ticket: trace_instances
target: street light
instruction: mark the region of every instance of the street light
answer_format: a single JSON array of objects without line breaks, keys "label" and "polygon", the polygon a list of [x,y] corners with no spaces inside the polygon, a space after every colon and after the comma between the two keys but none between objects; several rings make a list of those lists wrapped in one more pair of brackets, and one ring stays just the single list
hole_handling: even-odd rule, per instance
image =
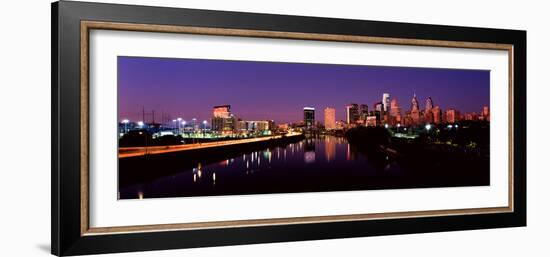
[{"label": "street light", "polygon": [[122,120],[123,125],[124,123],[124,133],[127,133],[128,132],[127,125],[129,122],[129,120],[128,119],[124,119],[125,120]]},{"label": "street light", "polygon": [[182,118],[178,117],[177,120],[177,134],[179,135],[181,132],[180,128],[180,124],[182,120]]},{"label": "street light", "polygon": [[138,121],[137,125],[142,128],[144,125],[145,125],[143,121]]},{"label": "street light", "polygon": [[431,128],[431,125],[430,124],[426,124],[425,127],[428,132]]},{"label": "street light", "polygon": [[203,120],[202,124],[203,122],[203,138],[207,137],[206,136],[205,133],[206,135],[206,127],[207,121],[205,120]]},{"label": "street light", "polygon": [[184,134],[185,132],[185,128],[186,122],[184,119],[181,123]]}]

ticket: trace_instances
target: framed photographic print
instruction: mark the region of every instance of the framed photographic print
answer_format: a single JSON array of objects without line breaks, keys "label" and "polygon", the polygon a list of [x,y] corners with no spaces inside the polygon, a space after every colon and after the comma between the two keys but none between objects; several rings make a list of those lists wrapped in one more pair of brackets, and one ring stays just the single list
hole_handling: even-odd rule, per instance
[{"label": "framed photographic print", "polygon": [[52,6],[52,254],[71,255],[382,235],[523,226],[526,222],[526,105],[526,31],[229,12],[61,1]]}]

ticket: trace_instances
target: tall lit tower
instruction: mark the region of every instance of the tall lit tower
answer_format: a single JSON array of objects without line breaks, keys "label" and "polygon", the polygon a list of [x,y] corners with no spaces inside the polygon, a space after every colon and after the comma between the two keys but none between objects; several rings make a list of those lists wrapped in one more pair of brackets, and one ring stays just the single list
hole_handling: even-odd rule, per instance
[{"label": "tall lit tower", "polygon": [[439,106],[435,106],[432,110],[433,116],[433,121],[435,124],[439,124],[443,122],[442,121],[441,118],[442,114],[441,110]]},{"label": "tall lit tower", "polygon": [[362,104],[360,105],[359,106],[359,120],[366,121],[367,117],[368,115],[369,117],[368,106],[367,104]]},{"label": "tall lit tower", "polygon": [[390,115],[394,117],[400,116],[401,114],[401,108],[399,106],[396,98],[393,98],[390,103]]},{"label": "tall lit tower", "polygon": [[[225,133],[229,133],[235,129],[235,119],[231,111],[231,105],[220,105],[213,107],[213,112],[211,120],[211,127],[213,131]],[[193,123],[197,123],[195,119],[193,119]]]},{"label": "tall lit tower", "polygon": [[351,124],[356,122],[359,118],[359,108],[358,104],[353,103],[346,106],[346,120],[347,124]]},{"label": "tall lit tower", "polygon": [[433,101],[431,97],[428,97],[426,100],[426,105],[425,110],[427,111],[431,111],[433,107]]},{"label": "tall lit tower", "polygon": [[309,129],[313,127],[315,122],[315,108],[311,107],[304,107],[303,110],[304,118],[303,122],[304,120],[305,127]]},{"label": "tall lit tower", "polygon": [[410,115],[412,120],[412,124],[414,125],[418,125],[420,122],[420,115],[419,104],[415,92],[411,101],[411,110]]},{"label": "tall lit tower", "polygon": [[434,123],[435,120],[433,110],[433,101],[431,97],[428,97],[426,100],[426,104],[424,114],[424,121],[427,123]]},{"label": "tall lit tower", "polygon": [[419,111],[419,104],[415,93],[414,92],[413,97],[411,101],[411,112],[414,111]]},{"label": "tall lit tower", "polygon": [[328,130],[332,130],[336,129],[336,124],[335,109],[333,108],[327,107],[326,109],[325,107],[324,113],[325,129]]},{"label": "tall lit tower", "polygon": [[383,110],[384,112],[388,112],[390,105],[390,94],[388,93],[383,93],[382,102],[383,106]]}]

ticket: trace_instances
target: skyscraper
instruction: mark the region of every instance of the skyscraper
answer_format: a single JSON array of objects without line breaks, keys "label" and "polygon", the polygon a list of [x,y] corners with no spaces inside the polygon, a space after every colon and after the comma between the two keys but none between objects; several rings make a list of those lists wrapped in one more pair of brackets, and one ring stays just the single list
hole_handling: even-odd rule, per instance
[{"label": "skyscraper", "polygon": [[390,115],[394,117],[400,116],[401,114],[401,108],[399,106],[396,98],[393,98],[390,103]]},{"label": "skyscraper", "polygon": [[346,106],[346,120],[347,124],[352,124],[356,122],[359,118],[359,109],[358,104],[352,103],[351,104]]},{"label": "skyscraper", "polygon": [[388,93],[383,93],[382,101],[383,109],[384,112],[388,112],[390,107],[390,94]]},{"label": "skyscraper", "polygon": [[441,110],[439,106],[435,106],[432,110],[433,116],[433,122],[436,124],[440,124],[441,122]]},{"label": "skyscraper", "polygon": [[460,115],[459,111],[451,108],[451,109],[446,110],[445,115],[445,121],[448,123],[454,123],[459,121],[459,117]]},{"label": "skyscraper", "polygon": [[383,104],[382,102],[378,102],[374,104],[374,112],[376,117],[377,123],[380,123],[382,121],[383,115]]},{"label": "skyscraper", "polygon": [[311,107],[304,107],[303,109],[304,119],[303,119],[305,127],[308,129],[312,128],[314,126],[315,122],[315,108]]},{"label": "skyscraper", "polygon": [[393,125],[401,124],[402,120],[401,113],[401,109],[399,106],[396,98],[395,98],[391,100],[390,105],[389,118],[389,122],[392,126]]},{"label": "skyscraper", "polygon": [[428,97],[426,100],[426,105],[424,113],[424,121],[427,123],[433,123],[434,121],[434,116],[432,111],[433,107],[433,101],[431,97]]},{"label": "skyscraper", "polygon": [[366,121],[367,117],[368,115],[369,117],[368,109],[368,105],[366,104],[361,104],[360,106],[359,113],[359,117],[358,119],[363,121],[364,122]]},{"label": "skyscraper", "polygon": [[336,121],[335,110],[334,108],[326,107],[324,111],[324,115],[325,129],[328,130],[332,130],[336,129]]},{"label": "skyscraper", "polygon": [[426,100],[426,107],[425,109],[426,111],[430,110],[431,111],[433,107],[433,101],[431,97],[428,97]]},{"label": "skyscraper", "polygon": [[418,111],[419,109],[419,104],[415,93],[414,92],[413,97],[411,101],[411,111]]},{"label": "skyscraper", "polygon": [[214,106],[213,109],[213,117],[211,120],[211,127],[213,131],[223,132],[227,133],[232,131],[235,130],[235,119],[233,115],[230,110],[232,106],[228,105],[223,105],[219,106]]},{"label": "skyscraper", "polygon": [[419,105],[415,92],[411,101],[411,107],[410,116],[412,120],[412,125],[418,125],[420,122],[420,114]]},{"label": "skyscraper", "polygon": [[230,118],[231,114],[231,110],[230,112],[231,106],[229,105],[221,105],[219,106],[214,106],[213,109],[213,117],[218,118]]}]

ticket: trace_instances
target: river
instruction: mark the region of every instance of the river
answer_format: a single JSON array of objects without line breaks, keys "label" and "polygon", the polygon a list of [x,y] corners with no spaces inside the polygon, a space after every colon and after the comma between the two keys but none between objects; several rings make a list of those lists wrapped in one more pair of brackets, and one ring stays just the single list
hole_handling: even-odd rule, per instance
[{"label": "river", "polygon": [[428,172],[414,170],[387,156],[378,156],[374,159],[355,149],[344,137],[326,136],[308,136],[299,142],[245,153],[213,163],[198,162],[191,168],[183,168],[170,175],[131,185],[122,186],[119,191],[119,198],[124,199],[223,195],[310,192],[406,188],[454,186],[488,185],[488,177],[471,176],[472,173],[460,173],[466,167],[455,167],[449,171],[444,171],[437,167],[431,167]]}]

